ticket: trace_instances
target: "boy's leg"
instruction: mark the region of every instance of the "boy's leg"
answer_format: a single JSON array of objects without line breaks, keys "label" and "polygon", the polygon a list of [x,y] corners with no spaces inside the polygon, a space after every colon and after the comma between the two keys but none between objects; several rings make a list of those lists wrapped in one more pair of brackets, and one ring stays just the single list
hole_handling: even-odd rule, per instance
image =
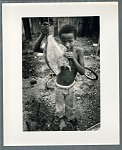
[{"label": "boy's leg", "polygon": [[69,92],[66,96],[65,94],[65,107],[66,117],[69,119],[67,120],[71,120],[74,119],[76,114],[75,105],[75,95],[74,91],[75,93],[74,87],[75,86],[71,87],[69,90]]},{"label": "boy's leg", "polygon": [[57,87],[55,90],[55,94],[56,108],[56,116],[58,116],[60,118],[59,123],[59,127],[61,131],[64,127],[66,127],[65,120],[64,122],[63,116],[65,116],[65,107],[64,94],[62,93],[62,89],[61,89]]},{"label": "boy's leg", "polygon": [[64,94],[62,93],[62,89],[61,89],[57,87],[56,87],[55,91],[55,95],[56,109],[56,115],[60,118],[62,118],[65,114],[65,107]]}]

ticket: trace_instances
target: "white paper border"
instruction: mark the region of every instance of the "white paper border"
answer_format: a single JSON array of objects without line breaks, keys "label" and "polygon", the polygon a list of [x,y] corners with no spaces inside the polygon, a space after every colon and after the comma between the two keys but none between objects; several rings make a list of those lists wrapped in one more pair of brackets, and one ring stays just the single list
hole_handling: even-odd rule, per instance
[{"label": "white paper border", "polygon": [[[21,146],[44,145],[100,145],[119,144],[119,63],[118,30],[118,2],[82,2],[80,3],[13,3],[9,4],[5,3],[2,6],[2,12],[3,54],[3,97],[4,137],[4,146]],[[30,132],[23,132],[22,123],[22,71],[22,22],[22,17],[52,17],[67,16],[100,16],[100,49],[101,57],[100,55],[101,81],[101,127],[100,131],[66,131],[60,132],[54,131],[40,132],[42,131]]]}]

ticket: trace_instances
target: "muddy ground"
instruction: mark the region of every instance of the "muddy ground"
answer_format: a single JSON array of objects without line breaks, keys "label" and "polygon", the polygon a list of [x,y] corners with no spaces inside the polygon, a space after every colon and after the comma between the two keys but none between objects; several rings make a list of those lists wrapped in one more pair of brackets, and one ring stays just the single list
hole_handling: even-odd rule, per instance
[{"label": "muddy ground", "polygon": [[[51,78],[52,72],[49,68],[46,63],[43,55],[38,56],[38,53],[34,52],[33,53],[32,47],[38,35],[33,35],[32,37],[33,41],[26,41],[23,36],[23,41],[22,48],[23,46],[22,55],[22,63],[23,81],[22,79],[23,87],[23,131],[58,131],[59,129],[53,122],[54,115],[55,109],[55,94],[53,88],[50,88],[46,86],[47,81]],[[76,43],[76,45],[78,45],[82,47],[84,51],[84,58],[85,66],[90,68],[95,71],[98,75],[98,80],[93,81],[88,79],[84,76],[80,76],[78,73],[76,79],[77,80],[76,87],[75,95],[76,99],[75,103],[77,111],[76,116],[78,123],[77,129],[81,131],[87,130],[89,128],[97,124],[97,127],[93,129],[96,130],[100,128],[99,122],[100,124],[100,57],[96,55],[96,47],[93,46],[93,38],[82,37],[81,38],[77,38]],[[67,129],[64,130],[75,130],[74,126],[71,125],[73,124],[68,124]],[[58,36],[55,40],[59,40]]]}]

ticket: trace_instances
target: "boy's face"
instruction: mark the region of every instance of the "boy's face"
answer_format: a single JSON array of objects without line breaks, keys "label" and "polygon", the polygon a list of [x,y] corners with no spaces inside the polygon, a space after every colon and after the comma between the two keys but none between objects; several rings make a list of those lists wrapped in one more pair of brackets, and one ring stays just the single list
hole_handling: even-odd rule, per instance
[{"label": "boy's face", "polygon": [[69,50],[72,50],[73,46],[74,46],[75,38],[73,33],[62,33],[60,38],[62,43],[67,49],[67,50],[71,51]]}]

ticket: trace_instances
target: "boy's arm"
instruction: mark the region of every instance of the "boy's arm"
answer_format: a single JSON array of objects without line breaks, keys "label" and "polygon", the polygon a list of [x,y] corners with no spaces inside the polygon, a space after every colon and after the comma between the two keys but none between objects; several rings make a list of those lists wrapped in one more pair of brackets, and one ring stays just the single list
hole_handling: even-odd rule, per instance
[{"label": "boy's arm", "polygon": [[41,50],[40,46],[42,41],[45,36],[47,37],[48,36],[54,33],[54,29],[53,26],[51,26],[46,22],[42,24],[44,25],[41,26],[41,32],[42,32],[36,41],[33,47],[33,49],[35,52],[39,52],[43,53],[43,47]]},{"label": "boy's arm", "polygon": [[77,61],[75,57],[73,57],[73,61],[76,67],[78,72],[82,75],[86,74],[85,73],[84,64],[83,54],[83,50],[79,49],[78,52],[78,59]]},{"label": "boy's arm", "polygon": [[43,35],[42,32],[36,41],[33,47],[33,51],[35,52],[39,52],[43,53],[43,49],[40,48],[41,43],[44,37],[44,33]]},{"label": "boy's arm", "polygon": [[73,52],[66,52],[64,56],[70,59],[72,59],[72,60],[74,63],[78,72],[82,75],[86,74],[85,73],[84,64],[83,54],[83,50],[81,49],[77,49],[78,59],[78,60],[75,58]]}]

